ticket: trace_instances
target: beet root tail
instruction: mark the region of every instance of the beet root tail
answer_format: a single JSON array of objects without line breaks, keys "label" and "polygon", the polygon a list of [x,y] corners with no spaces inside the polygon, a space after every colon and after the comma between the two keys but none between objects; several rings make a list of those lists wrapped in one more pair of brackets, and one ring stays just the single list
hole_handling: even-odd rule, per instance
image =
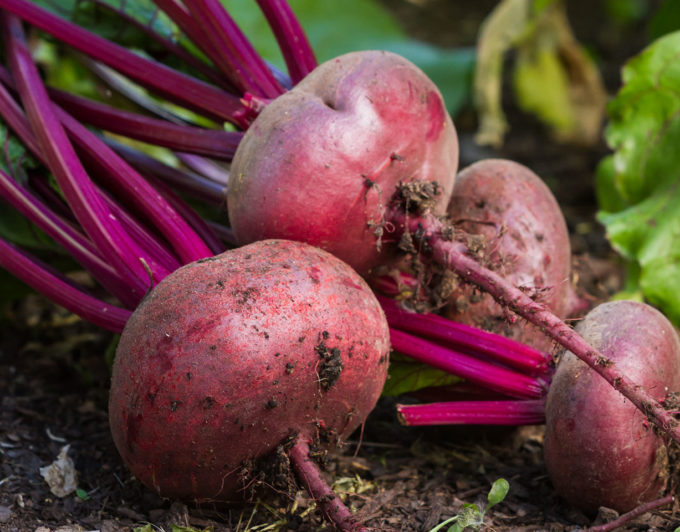
[{"label": "beet root tail", "polygon": [[310,455],[310,449],[308,444],[299,438],[288,452],[294,470],[299,480],[322,510],[328,520],[334,524],[338,530],[349,532],[369,532],[370,529],[362,525],[354,516],[347,507],[333,491],[323,477],[320,468]]}]

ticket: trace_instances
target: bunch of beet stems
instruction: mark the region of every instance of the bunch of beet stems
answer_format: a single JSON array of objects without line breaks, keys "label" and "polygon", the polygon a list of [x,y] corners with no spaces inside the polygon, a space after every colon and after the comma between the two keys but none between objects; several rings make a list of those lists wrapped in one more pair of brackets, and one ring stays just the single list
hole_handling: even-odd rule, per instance
[{"label": "bunch of beet stems", "polygon": [[[121,332],[132,310],[155,284],[183,264],[222,252],[225,248],[214,232],[166,183],[201,197],[223,200],[224,183],[165,165],[128,147],[112,146],[73,117],[80,112],[94,120],[99,109],[110,121],[111,129],[130,136],[143,135],[143,140],[178,150],[197,167],[206,168],[206,162],[196,155],[230,158],[241,134],[186,126],[117,110],[45,87],[33,62],[20,20],[5,12],[1,21],[9,70],[0,66],[0,116],[36,159],[56,178],[59,193],[48,184],[45,171],[33,171],[24,183],[0,171],[0,197],[62,246],[121,306],[104,302],[43,262],[11,244],[0,239],[0,265],[43,294],[91,322],[115,332]],[[474,382],[521,396],[543,396],[546,380],[532,379],[468,355],[468,368],[455,350],[439,347],[428,355],[428,359]],[[290,450],[296,471],[330,519],[346,529],[352,515],[331,493],[313,462],[309,460],[305,442],[300,442]],[[144,61],[138,71],[148,71],[153,64],[101,40],[109,48],[119,50],[126,61]],[[234,118],[247,115],[253,99],[244,99],[243,106],[234,110]],[[499,344],[486,349],[502,358],[507,341],[499,336]],[[395,330],[401,350],[408,353],[409,336]],[[483,350],[475,348],[474,334],[464,340],[472,354],[485,355]],[[61,21],[67,34],[78,34],[69,23]],[[38,10],[50,26],[50,15]],[[539,356],[541,364],[546,365],[544,354]],[[30,13],[38,9],[29,4]]]},{"label": "bunch of beet stems", "polygon": [[[212,179],[214,168],[204,157],[230,159],[242,133],[205,129],[121,111],[58,91],[47,92],[32,62],[19,22],[8,14],[3,21],[12,73],[4,79],[2,114],[17,135],[54,175],[69,208],[59,217],[57,202],[41,187],[43,195],[34,196],[19,184],[2,184],[21,199],[8,200],[50,227],[48,234],[61,243],[126,309],[102,303],[25,253],[3,242],[2,265],[65,307],[111,330],[121,331],[128,314],[151,287],[179,265],[223,250],[213,227],[200,220],[165,184],[216,198],[224,192],[224,182]],[[197,69],[207,82],[134,54],[24,0],[0,0],[0,8],[21,18],[149,90],[218,123],[227,122],[245,130],[264,106],[307,75],[316,65],[313,51],[288,5],[283,0],[257,0],[279,43],[290,77],[274,70],[262,60],[217,0],[154,0],[209,59]],[[484,419],[484,407],[495,423],[500,417],[537,419],[538,403],[545,395],[550,373],[548,355],[499,341],[490,353],[453,340],[466,335],[473,345],[481,344],[482,333],[447,320],[411,314],[397,323],[399,314],[386,306],[394,349],[513,399],[491,407],[470,402],[463,406],[480,409],[465,422]],[[619,372],[617,367],[544,306],[474,260],[464,243],[447,239],[446,222],[429,212],[414,214],[397,207],[390,215],[394,227],[415,235],[432,260],[445,265],[467,281],[478,286],[524,319],[542,328],[548,336],[586,362],[676,441],[680,442],[678,423],[656,400]],[[173,149],[186,164],[203,175],[167,167],[132,149],[118,147],[121,157],[96,135],[88,133],[74,116],[107,130]],[[174,54],[177,47],[156,34],[145,25],[139,26]],[[11,90],[16,90],[26,115],[11,96]],[[86,168],[104,182],[95,184],[89,179]],[[517,415],[518,400],[528,409]],[[228,241],[232,236],[227,229],[220,232]],[[509,359],[525,361],[520,369]],[[457,333],[433,333],[440,328]]]}]

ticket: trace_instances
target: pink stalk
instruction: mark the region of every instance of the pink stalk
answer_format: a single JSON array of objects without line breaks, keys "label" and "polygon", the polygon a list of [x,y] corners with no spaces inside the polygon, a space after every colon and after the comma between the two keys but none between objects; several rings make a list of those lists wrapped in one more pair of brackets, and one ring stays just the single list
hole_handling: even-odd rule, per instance
[{"label": "pink stalk", "polygon": [[548,336],[582,360],[629,400],[655,424],[680,444],[680,430],[678,421],[642,388],[619,371],[617,365],[591,346],[574,330],[545,307],[511,284],[495,272],[485,268],[471,256],[471,252],[463,243],[447,240],[443,235],[448,233],[442,221],[430,213],[425,213],[420,216],[407,218],[405,214],[394,212],[393,221],[397,227],[403,228],[408,227],[411,234],[417,237],[423,249],[428,249],[433,260],[457,273],[460,277],[489,293],[496,301],[542,329]]},{"label": "pink stalk", "polygon": [[390,328],[390,336],[392,347],[396,350],[423,363],[463,378],[471,382],[514,397],[525,398],[539,398],[544,396],[547,390],[548,384],[547,380],[528,376],[478,359],[395,329]]},{"label": "pink stalk", "polygon": [[173,207],[201,238],[209,247],[213,255],[221,254],[226,248],[222,241],[206,220],[205,220],[180,197],[171,190],[166,184],[154,177],[150,176],[156,189],[165,199]]},{"label": "pink stalk", "polygon": [[545,423],[545,400],[508,400],[506,401],[459,401],[411,405],[397,404],[398,417],[401,423],[408,426],[445,425],[527,425]]},{"label": "pink stalk", "polygon": [[184,3],[190,13],[201,27],[204,33],[203,41],[208,40],[221,58],[220,64],[216,65],[243,93],[248,92],[264,98],[273,99],[285,92],[265,63],[222,5],[218,0],[189,0]]},{"label": "pink stalk", "polygon": [[97,325],[114,332],[121,332],[131,313],[130,311],[108,304],[93,297],[88,294],[59,272],[0,238],[0,266],[34,289],[68,310]]},{"label": "pink stalk", "polygon": [[118,219],[128,235],[137,245],[141,249],[145,250],[146,256],[144,260],[146,265],[145,270],[147,274],[147,285],[150,273],[154,281],[158,282],[182,265],[181,261],[168,250],[161,241],[112,198],[99,189],[101,195],[108,209]]},{"label": "pink stalk", "polygon": [[39,74],[29,52],[22,27],[17,18],[4,14],[1,21],[7,37],[6,43],[18,91],[42,153],[80,224],[104,257],[116,270],[137,297],[141,297],[148,288],[148,276],[140,259],[146,255],[129,238],[119,222],[107,208],[80,163],[55,113]]},{"label": "pink stalk", "polygon": [[185,262],[191,262],[212,255],[211,251],[190,226],[143,177],[121,158],[98,137],[66,113],[57,108],[58,117],[81,153],[85,153],[99,171],[100,178],[105,178],[110,187],[125,197],[127,202],[135,207],[148,220],[157,226],[159,230],[171,244],[177,255]]},{"label": "pink stalk", "polygon": [[130,297],[129,291],[114,269],[102,259],[99,253],[89,240],[45,206],[26,189],[16,182],[0,169],[0,195],[23,216],[34,223],[60,245],[96,279],[108,292],[117,297],[127,306],[135,306],[138,302],[137,298]]},{"label": "pink stalk", "polygon": [[103,130],[159,146],[224,160],[231,160],[244,133],[209,129],[185,125],[174,124],[167,121],[122,110],[59,90],[53,89],[48,92],[53,100],[77,120]]},{"label": "pink stalk", "polygon": [[259,6],[269,23],[280,47],[292,81],[295,85],[317,66],[315,55],[302,27],[285,0],[257,0]]},{"label": "pink stalk", "polygon": [[226,205],[226,187],[199,175],[167,165],[156,159],[144,153],[110,139],[105,139],[106,144],[113,148],[121,157],[145,176],[151,175],[157,177],[174,188],[186,193],[195,198],[217,205]]},{"label": "pink stalk", "polygon": [[164,37],[155,31],[148,25],[141,22],[135,18],[129,15],[121,9],[118,9],[102,0],[90,0],[100,8],[116,14],[128,25],[134,26],[155,41],[163,48],[180,59],[186,64],[202,74],[213,83],[221,86],[227,90],[232,91],[233,87],[225,81],[223,77],[209,65],[196,57],[174,42]]},{"label": "pink stalk", "polygon": [[229,179],[229,170],[225,167],[209,159],[191,154],[180,152],[176,152],[175,154],[182,163],[188,168],[194,172],[215,182],[227,186]]},{"label": "pink stalk", "polygon": [[309,493],[330,521],[336,526],[338,530],[350,532],[369,532],[369,529],[360,524],[345,505],[331,489],[323,477],[319,467],[310,456],[310,449],[308,444],[299,438],[288,452],[294,471]]},{"label": "pink stalk", "polygon": [[216,87],[176,71],[161,64],[132,53],[128,50],[59,17],[39,7],[27,0],[0,0],[0,8],[15,14],[28,22],[88,55],[108,65],[172,101],[206,116],[238,123],[236,115],[242,108],[239,98]]},{"label": "pink stalk", "polygon": [[215,232],[222,242],[223,242],[228,246],[234,248],[240,246],[231,228],[225,225],[215,222],[209,221],[207,222],[211,229]]},{"label": "pink stalk", "polygon": [[535,375],[548,373],[552,366],[552,359],[548,354],[511,339],[447,319],[434,314],[420,314],[403,310],[396,301],[378,295],[378,297],[391,327],[409,332],[420,337],[426,337],[466,353],[474,356],[485,355],[491,359],[514,368],[524,373]]}]

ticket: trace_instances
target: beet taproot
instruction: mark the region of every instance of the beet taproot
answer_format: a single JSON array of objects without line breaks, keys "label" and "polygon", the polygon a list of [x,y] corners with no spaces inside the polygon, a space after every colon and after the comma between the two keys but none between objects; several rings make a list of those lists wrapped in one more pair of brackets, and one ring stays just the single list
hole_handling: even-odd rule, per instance
[{"label": "beet taproot", "polygon": [[291,90],[269,103],[251,125],[239,145],[232,164],[228,196],[229,219],[237,239],[241,244],[267,238],[281,238],[303,241],[330,251],[363,274],[386,258],[393,247],[380,244],[388,219],[387,210],[399,182],[437,181],[442,190],[437,200],[439,213],[444,211],[452,189],[458,162],[458,144],[456,132],[438,89],[415,65],[395,54],[380,51],[351,52],[320,65]]},{"label": "beet taproot", "polygon": [[[560,318],[565,318],[582,305],[571,284],[571,249],[566,223],[556,200],[541,178],[528,168],[516,162],[500,159],[489,159],[479,161],[462,170],[457,176],[447,212],[457,227],[472,236],[482,262],[488,267],[502,275],[507,281],[534,295]],[[538,327],[528,322],[512,323],[508,320],[508,311],[500,305],[488,294],[479,294],[476,288],[468,284],[460,283],[450,296],[446,314],[451,319],[506,336],[539,349],[548,350],[553,342]]]},{"label": "beet taproot", "polygon": [[363,422],[380,395],[388,367],[389,335],[383,311],[363,279],[347,265],[323,250],[297,242],[271,240],[262,241],[184,266],[159,283],[132,314],[122,334],[114,363],[110,399],[110,423],[114,441],[126,465],[142,482],[164,496],[197,502],[238,500],[245,496],[244,487],[257,476],[257,460],[296,440],[313,447],[321,442],[339,443]]},{"label": "beet taproot", "polygon": [[[666,485],[668,460],[664,440],[640,411],[609,384],[570,352],[562,355],[548,393],[546,409],[545,462],[552,482],[557,492],[571,504],[593,514],[601,505],[624,512],[657,497]],[[680,342],[672,325],[659,311],[645,304],[631,301],[614,301],[597,306],[575,328],[587,341],[615,363],[627,378],[636,382],[658,400],[663,400],[669,392],[680,392]]]}]

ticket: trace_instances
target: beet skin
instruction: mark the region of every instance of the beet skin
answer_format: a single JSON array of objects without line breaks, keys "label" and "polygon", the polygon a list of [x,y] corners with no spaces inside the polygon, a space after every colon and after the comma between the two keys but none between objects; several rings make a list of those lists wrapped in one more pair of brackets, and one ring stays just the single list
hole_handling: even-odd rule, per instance
[{"label": "beet skin", "polygon": [[[551,480],[557,492],[573,505],[593,514],[600,505],[624,512],[659,496],[666,483],[668,473],[666,447],[657,432],[640,411],[604,380],[568,351],[560,361],[548,393],[546,411],[545,460]],[[596,306],[576,328],[589,343],[614,362],[626,378],[639,384],[658,400],[664,399],[667,393],[680,391],[680,343],[673,327],[662,314],[650,306],[633,301],[616,301]]]},{"label": "beet skin", "polygon": [[439,90],[415,65],[395,54],[380,51],[351,52],[320,65],[291,90],[268,104],[252,124],[240,143],[231,167],[228,197],[229,220],[238,241],[243,244],[266,238],[281,238],[303,241],[330,251],[363,274],[386,259],[385,254],[395,250],[382,236],[389,226],[388,208],[399,182],[437,181],[443,190],[437,202],[439,212],[444,213],[452,188],[458,162],[458,144],[456,132]]},{"label": "beet skin", "polygon": [[[479,256],[483,263],[505,277],[509,282],[533,294],[557,316],[563,319],[571,314],[580,302],[571,285],[571,250],[566,223],[556,200],[547,186],[536,174],[526,167],[513,161],[498,159],[486,159],[470,165],[458,174],[448,209],[449,214],[456,227],[476,237],[474,245],[480,247]],[[447,314],[451,319],[500,334],[542,350],[548,350],[553,342],[539,328],[527,322],[509,323],[507,311],[488,294],[478,294],[476,288],[462,283],[451,295]]]},{"label": "beet skin", "polygon": [[383,312],[368,286],[350,267],[324,251],[305,244],[272,240],[262,241],[184,266],[158,284],[132,315],[123,332],[115,359],[110,398],[110,423],[115,443],[129,469],[144,483],[162,495],[192,501],[228,501],[243,498],[243,485],[253,479],[257,461],[294,436],[306,442],[343,440],[362,423],[377,401],[385,380],[388,363],[389,333]]}]

